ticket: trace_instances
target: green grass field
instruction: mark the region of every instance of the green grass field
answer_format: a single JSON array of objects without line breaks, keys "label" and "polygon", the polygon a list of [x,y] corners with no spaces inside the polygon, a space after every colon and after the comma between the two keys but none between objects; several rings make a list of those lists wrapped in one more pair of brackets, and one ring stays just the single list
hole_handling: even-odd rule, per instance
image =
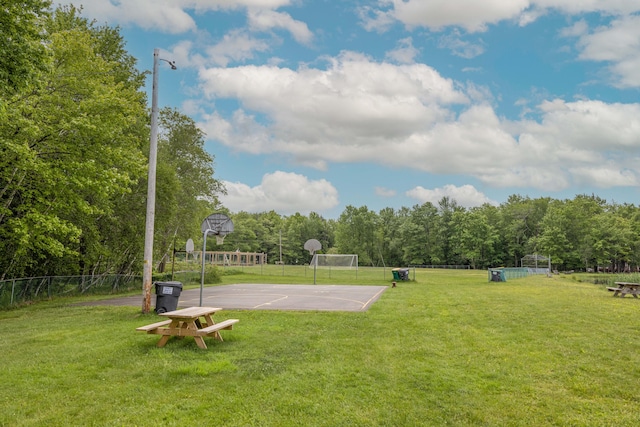
[{"label": "green grass field", "polygon": [[[136,327],[157,321],[158,315],[141,315],[139,307],[76,306],[77,299],[60,299],[0,312],[2,383],[0,390],[0,426],[445,426],[640,426],[640,298],[613,298],[604,286],[578,281],[575,276],[533,277],[501,283],[487,283],[487,271],[419,270],[415,280],[388,289],[369,311],[361,313],[324,312],[224,311],[216,315],[220,320],[230,317],[241,319],[233,331],[223,331],[224,343],[207,339],[208,350],[200,350],[191,339],[171,340],[165,348],[155,348],[158,336],[135,332]],[[266,282],[266,277],[243,272],[223,278],[225,283]],[[387,284],[391,281],[358,279],[344,279],[346,284]],[[268,276],[271,282],[296,283],[295,278]]]}]

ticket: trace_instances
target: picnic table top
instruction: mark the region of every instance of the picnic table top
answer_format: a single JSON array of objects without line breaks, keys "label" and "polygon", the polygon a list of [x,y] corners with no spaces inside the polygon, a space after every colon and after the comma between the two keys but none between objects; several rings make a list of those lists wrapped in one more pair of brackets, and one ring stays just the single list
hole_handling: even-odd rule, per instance
[{"label": "picnic table top", "polygon": [[161,313],[159,315],[168,317],[174,319],[192,319],[197,318],[201,316],[205,316],[222,310],[222,308],[204,307],[191,307],[187,308]]},{"label": "picnic table top", "polygon": [[640,283],[626,282],[613,282],[617,285],[630,286],[640,286]]}]

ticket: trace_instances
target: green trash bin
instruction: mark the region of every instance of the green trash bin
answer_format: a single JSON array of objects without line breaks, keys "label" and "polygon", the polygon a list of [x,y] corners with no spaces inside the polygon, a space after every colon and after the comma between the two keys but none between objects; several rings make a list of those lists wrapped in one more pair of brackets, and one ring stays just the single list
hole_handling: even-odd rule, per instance
[{"label": "green trash bin", "polygon": [[393,269],[392,271],[394,281],[395,280],[400,280],[400,277],[398,269]]}]

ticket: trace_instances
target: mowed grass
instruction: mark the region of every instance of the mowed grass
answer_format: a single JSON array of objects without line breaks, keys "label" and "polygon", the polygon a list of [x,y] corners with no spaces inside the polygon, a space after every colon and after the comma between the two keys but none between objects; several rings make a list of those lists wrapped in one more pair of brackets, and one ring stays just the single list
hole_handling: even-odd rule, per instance
[{"label": "mowed grass", "polygon": [[[397,288],[389,288],[368,312],[294,312],[225,310],[215,316],[219,320],[232,317],[241,319],[233,331],[223,331],[224,343],[207,338],[208,350],[200,350],[190,338],[170,341],[165,348],[155,348],[158,336],[135,332],[136,327],[159,320],[159,315],[141,315],[139,307],[84,306],[72,305],[76,300],[56,300],[0,313],[2,384],[0,391],[0,426],[210,426],[547,426],[640,426],[640,298],[614,298],[604,287],[572,280],[570,276],[536,277],[489,284],[486,271],[419,270],[415,282],[399,282]],[[225,282],[247,282],[252,276],[225,277]],[[254,276],[255,281],[265,283],[265,277]]]}]

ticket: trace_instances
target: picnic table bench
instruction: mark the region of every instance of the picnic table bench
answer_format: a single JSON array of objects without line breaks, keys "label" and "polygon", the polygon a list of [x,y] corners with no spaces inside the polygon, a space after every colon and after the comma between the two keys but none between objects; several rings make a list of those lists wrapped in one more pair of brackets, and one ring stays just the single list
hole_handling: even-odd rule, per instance
[{"label": "picnic table bench", "polygon": [[637,298],[640,293],[640,283],[622,282],[614,282],[617,287],[608,287],[607,289],[613,292],[614,297],[621,296],[619,297],[624,297],[628,294],[633,295],[634,298]]},{"label": "picnic table bench", "polygon": [[237,319],[230,319],[217,323],[214,322],[212,316],[217,312],[222,310],[222,308],[202,307],[192,307],[158,314],[169,318],[169,320],[165,320],[136,328],[137,331],[142,331],[151,334],[163,335],[156,346],[163,347],[172,336],[179,337],[192,336],[199,347],[203,349],[207,348],[203,338],[206,337],[212,337],[220,341],[223,341],[219,331],[233,329],[233,325],[240,321]]}]

